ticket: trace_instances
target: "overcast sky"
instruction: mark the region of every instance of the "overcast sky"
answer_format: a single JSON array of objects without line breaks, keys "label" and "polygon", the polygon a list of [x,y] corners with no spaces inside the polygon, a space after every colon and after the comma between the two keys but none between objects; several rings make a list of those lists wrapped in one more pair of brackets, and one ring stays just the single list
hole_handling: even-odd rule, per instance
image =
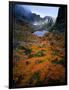
[{"label": "overcast sky", "polygon": [[59,7],[47,6],[40,6],[28,5],[21,5],[24,7],[27,9],[28,9],[33,13],[35,13],[41,16],[42,17],[48,16],[52,16],[52,17],[56,18],[58,14]]}]

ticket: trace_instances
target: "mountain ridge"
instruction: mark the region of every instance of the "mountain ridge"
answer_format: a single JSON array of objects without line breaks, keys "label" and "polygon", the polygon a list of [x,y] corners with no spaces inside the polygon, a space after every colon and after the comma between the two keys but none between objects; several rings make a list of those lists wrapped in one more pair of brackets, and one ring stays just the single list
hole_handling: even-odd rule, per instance
[{"label": "mountain ridge", "polygon": [[55,23],[55,19],[54,18],[50,16],[46,16],[43,18],[39,15],[35,13],[33,13],[29,10],[24,7],[22,7],[17,5],[14,7],[13,14],[18,21],[24,21],[30,24],[34,27],[35,25],[35,28],[33,29],[38,30],[40,29],[41,31],[41,28],[45,27],[45,29],[49,29],[47,28],[51,26]]}]

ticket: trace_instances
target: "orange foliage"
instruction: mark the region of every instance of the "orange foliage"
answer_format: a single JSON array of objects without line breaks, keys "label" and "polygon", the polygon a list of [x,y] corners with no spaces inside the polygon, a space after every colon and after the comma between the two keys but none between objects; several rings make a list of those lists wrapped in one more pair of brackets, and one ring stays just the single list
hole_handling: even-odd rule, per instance
[{"label": "orange foliage", "polygon": [[[64,59],[64,40],[63,36],[59,35],[61,36],[54,35],[51,33],[49,33],[46,38],[47,39],[42,39],[41,37],[42,43],[41,41],[42,45],[41,46],[39,45],[36,44],[38,43],[34,44],[32,42],[32,45],[30,47],[32,50],[31,54],[34,55],[38,52],[40,51],[43,52],[44,55],[39,57],[40,56],[33,56],[35,57],[31,56],[29,59],[27,54],[26,56],[25,54],[25,50],[17,50],[19,51],[12,54],[15,55],[19,56],[20,60],[19,58],[19,61],[15,61],[15,66],[13,68],[13,80],[16,80],[14,81],[19,82],[19,83],[15,85],[23,86],[27,86],[34,85],[38,82],[36,81],[39,80],[42,81],[43,81],[44,84],[48,84],[49,82],[48,80],[52,79],[53,80],[58,80],[62,82],[63,80],[64,82],[65,76],[65,67],[64,67],[59,63],[60,64],[56,64],[58,63],[54,64],[51,62],[55,60],[58,61],[60,61],[63,57]],[[35,72],[39,72],[40,76],[41,77],[37,77],[37,76],[36,74],[37,79],[37,80],[36,80],[33,79],[35,78],[31,79],[32,75],[34,75]],[[13,62],[14,64],[14,59],[15,59],[13,56]],[[20,76],[24,78],[19,79]],[[30,85],[30,80],[32,80],[31,83]],[[54,54],[52,53],[55,51],[56,51]],[[56,53],[57,52],[58,50],[58,53]],[[41,79],[38,79],[39,78]],[[20,79],[20,82],[19,81]]]}]

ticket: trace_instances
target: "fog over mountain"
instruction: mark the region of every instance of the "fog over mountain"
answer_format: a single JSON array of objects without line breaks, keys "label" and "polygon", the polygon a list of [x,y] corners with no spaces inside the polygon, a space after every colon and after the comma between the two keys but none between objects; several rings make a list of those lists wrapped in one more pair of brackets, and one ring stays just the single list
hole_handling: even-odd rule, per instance
[{"label": "fog over mountain", "polygon": [[33,13],[28,9],[19,5],[15,5],[14,7],[13,14],[16,18],[16,20],[21,21],[22,21],[26,22],[35,26],[35,29],[40,29],[44,27],[45,28],[47,28],[51,26],[55,23],[55,19],[54,18],[50,16],[46,16],[43,18],[39,15],[38,15],[35,13]]}]

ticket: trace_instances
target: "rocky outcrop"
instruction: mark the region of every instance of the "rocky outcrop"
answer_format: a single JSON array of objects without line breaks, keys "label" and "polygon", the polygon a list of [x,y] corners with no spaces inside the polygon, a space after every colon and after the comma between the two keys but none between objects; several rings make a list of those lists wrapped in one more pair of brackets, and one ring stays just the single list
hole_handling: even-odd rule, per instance
[{"label": "rocky outcrop", "polygon": [[62,8],[64,7],[60,8],[59,9],[58,16],[56,21],[56,25],[60,32],[64,32],[66,27],[66,8]]},{"label": "rocky outcrop", "polygon": [[60,32],[64,32],[66,29],[66,21],[67,15],[66,17],[67,13],[66,15],[67,10],[66,12],[66,7],[60,7],[59,9],[57,18],[55,24],[51,30],[52,31]]}]

